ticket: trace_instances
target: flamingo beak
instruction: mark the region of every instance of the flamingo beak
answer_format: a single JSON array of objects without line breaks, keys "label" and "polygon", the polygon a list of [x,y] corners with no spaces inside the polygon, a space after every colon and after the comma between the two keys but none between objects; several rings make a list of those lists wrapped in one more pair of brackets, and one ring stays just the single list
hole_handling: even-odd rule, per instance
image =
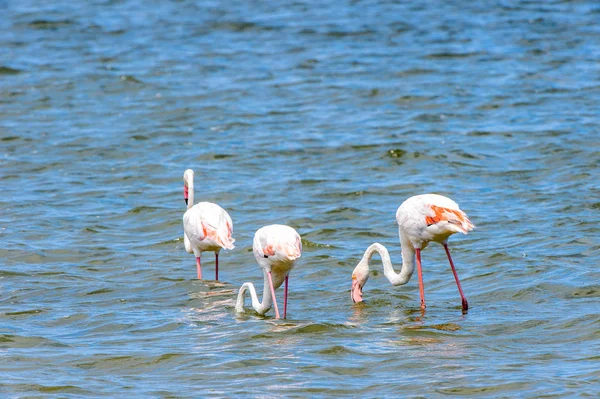
[{"label": "flamingo beak", "polygon": [[186,185],[184,185],[184,199],[187,206],[188,203],[188,186]]},{"label": "flamingo beak", "polygon": [[351,297],[354,303],[358,303],[363,301],[362,296],[362,287],[354,275],[352,281],[351,293]]}]

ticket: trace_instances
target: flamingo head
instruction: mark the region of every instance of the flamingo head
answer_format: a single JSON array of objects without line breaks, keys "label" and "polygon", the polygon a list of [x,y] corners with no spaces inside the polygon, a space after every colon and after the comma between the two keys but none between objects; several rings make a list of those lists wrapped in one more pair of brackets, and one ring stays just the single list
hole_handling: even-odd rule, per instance
[{"label": "flamingo head", "polygon": [[362,290],[368,279],[369,275],[369,271],[368,262],[364,262],[364,260],[361,260],[354,270],[352,274],[351,297],[354,303],[358,303],[363,301],[362,294]]},{"label": "flamingo head", "polygon": [[189,191],[190,186],[193,190],[194,171],[191,169],[187,169],[184,173],[183,177],[184,185],[184,200],[187,206],[188,203]]}]

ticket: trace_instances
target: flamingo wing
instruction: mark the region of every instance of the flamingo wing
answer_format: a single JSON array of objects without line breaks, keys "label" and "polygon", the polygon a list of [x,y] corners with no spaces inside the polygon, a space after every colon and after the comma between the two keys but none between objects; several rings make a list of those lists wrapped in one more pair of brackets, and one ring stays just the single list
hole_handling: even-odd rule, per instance
[{"label": "flamingo wing", "polygon": [[465,234],[469,231],[473,230],[474,225],[463,211],[457,208],[456,209],[429,204],[429,211],[425,217],[425,221],[428,227],[429,226],[442,222],[446,222],[453,225],[461,232]]},{"label": "flamingo wing", "polygon": [[288,226],[280,225],[270,225],[262,228],[257,231],[254,240],[254,252],[257,259],[265,257],[275,256],[282,259],[295,260],[301,256],[302,250],[301,238],[295,230]]},{"label": "flamingo wing", "polygon": [[235,240],[232,236],[233,229],[233,225],[230,217],[225,210],[216,204],[205,202],[201,202],[192,207],[184,216],[184,229],[190,238],[194,237],[197,240],[211,246],[219,246],[226,249],[233,249]]}]

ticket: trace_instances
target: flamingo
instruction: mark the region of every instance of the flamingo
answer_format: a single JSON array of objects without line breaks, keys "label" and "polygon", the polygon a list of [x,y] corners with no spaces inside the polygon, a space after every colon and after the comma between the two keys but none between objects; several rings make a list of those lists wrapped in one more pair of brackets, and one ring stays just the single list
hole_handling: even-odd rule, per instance
[{"label": "flamingo", "polygon": [[437,194],[425,194],[411,197],[402,203],[396,213],[396,221],[398,222],[403,264],[400,273],[395,273],[387,249],[379,243],[375,243],[368,247],[352,274],[351,297],[354,303],[362,302],[362,289],[369,278],[369,263],[374,253],[378,252],[381,257],[385,275],[393,286],[406,284],[410,279],[414,270],[414,260],[416,254],[421,304],[421,309],[425,310],[424,288],[422,275],[421,252],[432,241],[439,243],[444,247],[447,256],[462,300],[462,309],[465,314],[468,309],[468,302],[464,295],[447,243],[449,237],[453,234],[459,232],[466,234],[476,227],[453,200]]},{"label": "flamingo", "polygon": [[289,273],[295,265],[295,261],[302,255],[301,237],[293,228],[285,225],[274,224],[260,228],[255,234],[253,244],[253,252],[258,264],[262,267],[264,276],[263,301],[259,301],[254,285],[249,282],[244,283],[239,290],[236,305],[236,312],[244,312],[245,291],[249,290],[252,301],[252,306],[259,314],[263,315],[270,309],[273,301],[276,318],[280,318],[279,312],[275,295],[275,291],[285,280],[284,293],[284,303],[283,318],[286,318],[287,310],[288,284]]},{"label": "flamingo", "polygon": [[187,210],[183,216],[184,240],[185,248],[188,253],[194,253],[196,258],[197,272],[197,278],[202,280],[201,259],[201,253],[205,251],[213,251],[215,254],[215,280],[218,280],[218,257],[221,249],[233,249],[235,240],[232,238],[233,226],[232,220],[228,213],[222,208],[216,204],[208,202],[200,202],[194,206],[194,171],[188,168],[184,173],[183,179],[184,183],[184,199],[187,206]]}]

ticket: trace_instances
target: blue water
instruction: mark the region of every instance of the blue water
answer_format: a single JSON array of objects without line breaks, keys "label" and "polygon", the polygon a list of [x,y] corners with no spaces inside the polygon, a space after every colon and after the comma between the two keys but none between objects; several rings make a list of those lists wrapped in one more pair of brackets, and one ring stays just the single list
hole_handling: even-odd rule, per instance
[{"label": "blue water", "polygon": [[[356,2],[142,2],[131,0],[56,2],[0,0],[0,393],[6,398],[151,397],[428,397],[554,398],[599,396],[600,263],[599,210],[600,5],[593,1],[393,3],[379,0]],[[422,253],[427,311],[421,314],[416,276],[405,286],[391,287],[375,258],[363,305],[353,305],[349,294],[351,272],[370,243],[377,241],[387,246],[397,270],[402,265],[394,212],[405,198],[430,191],[456,200],[478,228],[468,235],[453,236],[449,243],[470,308],[465,316],[443,249],[433,244]],[[234,309],[238,286],[251,280],[262,293],[262,273],[252,254],[252,236],[259,227],[275,223],[289,224],[303,236],[304,253],[291,274],[288,319],[276,321],[272,310],[263,317],[250,310],[238,315]],[[187,167],[196,170],[196,199],[216,202],[232,215],[237,249],[220,253],[220,281],[196,280],[195,259],[184,251],[181,220],[184,210],[182,174]],[[204,275],[214,274],[213,256],[203,255]]]}]

